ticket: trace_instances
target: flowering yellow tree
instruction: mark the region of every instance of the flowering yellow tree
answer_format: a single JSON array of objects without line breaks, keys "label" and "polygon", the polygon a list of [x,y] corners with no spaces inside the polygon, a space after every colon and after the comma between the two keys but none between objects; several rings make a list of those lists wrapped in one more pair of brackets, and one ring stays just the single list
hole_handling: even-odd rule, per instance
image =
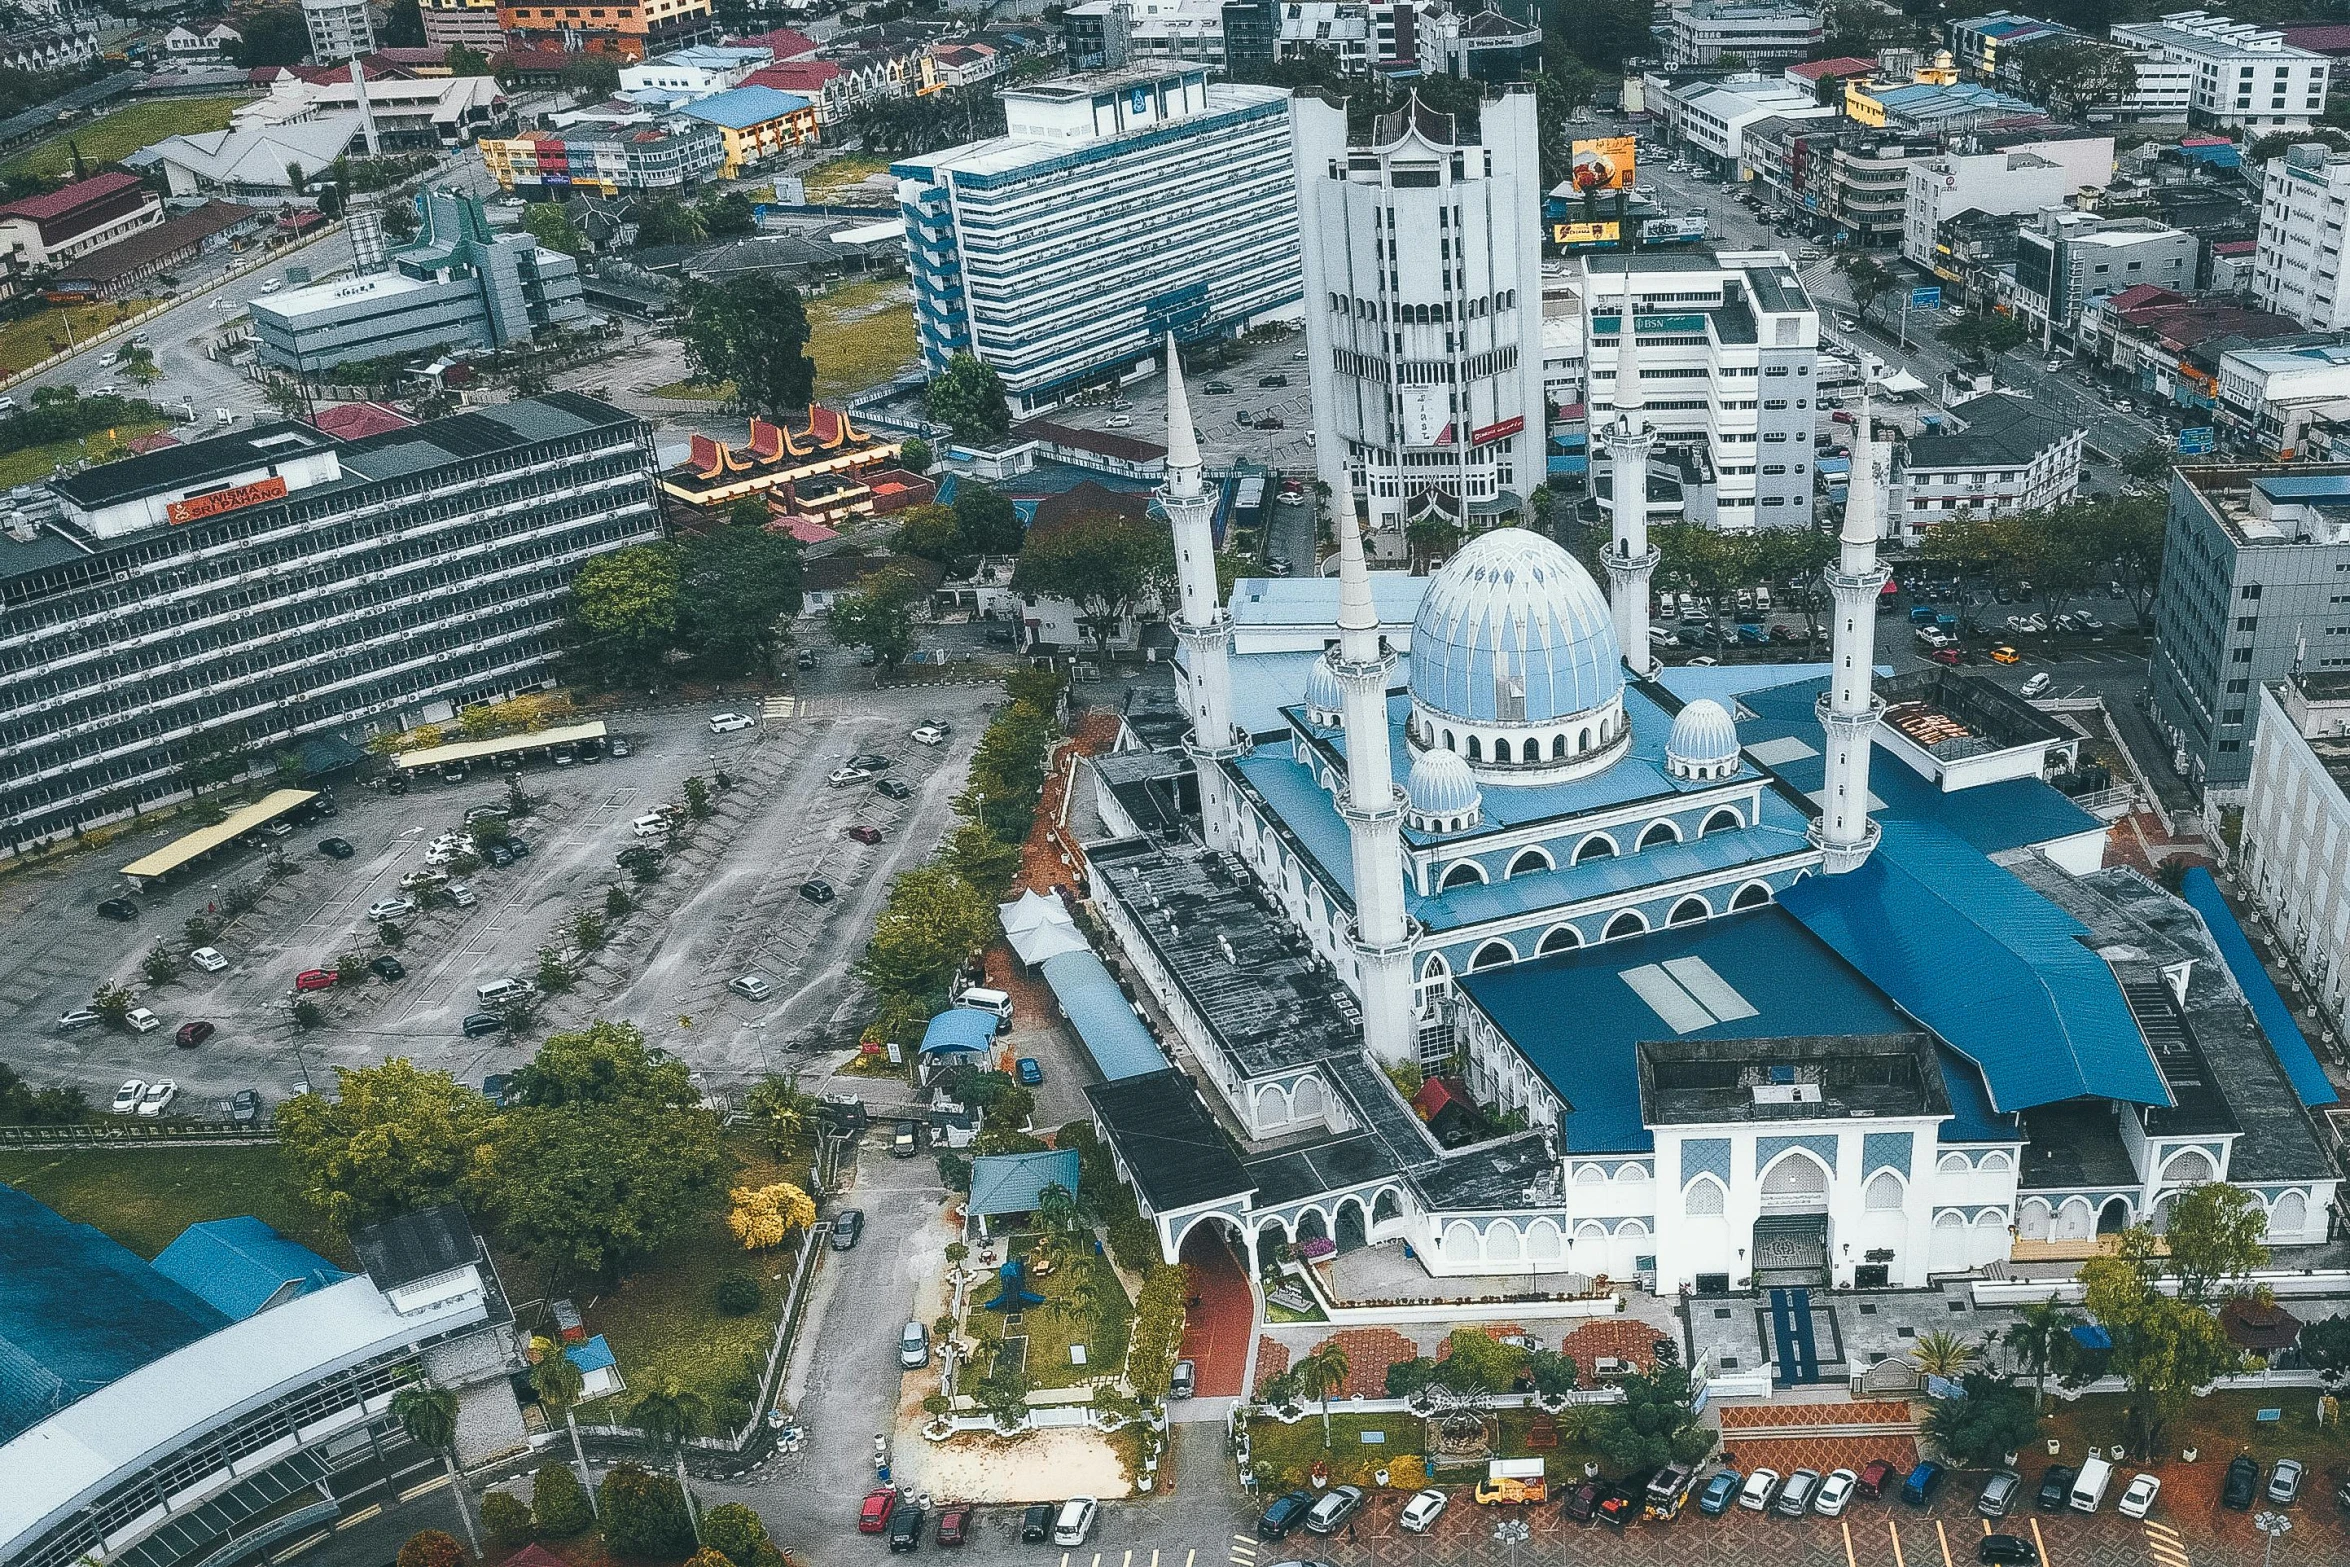
[{"label": "flowering yellow tree", "polygon": [[736,1187],[730,1193],[731,1208],[728,1223],[745,1250],[762,1251],[781,1245],[793,1232],[810,1227],[816,1216],[815,1202],[804,1190],[786,1181],[760,1187]]}]

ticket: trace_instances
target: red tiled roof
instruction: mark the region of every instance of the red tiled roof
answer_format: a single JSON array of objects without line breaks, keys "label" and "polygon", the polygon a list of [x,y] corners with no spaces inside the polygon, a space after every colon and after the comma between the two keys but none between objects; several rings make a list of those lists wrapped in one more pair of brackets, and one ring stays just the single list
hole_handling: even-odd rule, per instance
[{"label": "red tiled roof", "polygon": [[2234,256],[2254,253],[2257,248],[2257,241],[2253,240],[2212,243],[2210,248],[2214,254]]},{"label": "red tiled roof", "polygon": [[763,526],[766,532],[786,534],[804,546],[830,541],[840,536],[838,531],[813,518],[795,514],[773,519]]},{"label": "red tiled roof", "polygon": [[84,206],[142,184],[138,177],[118,172],[109,172],[63,186],[57,190],[0,205],[0,218],[18,217],[42,223],[66,215]]},{"label": "red tiled roof", "polygon": [[730,40],[730,45],[744,47],[762,47],[768,49],[777,61],[790,61],[814,52],[818,46],[815,41],[796,31],[786,28],[777,28],[764,32]]},{"label": "red tiled roof", "polygon": [[1858,57],[1838,57],[1827,60],[1811,62],[1788,67],[1783,75],[1815,82],[1827,77],[1865,74],[1877,69],[1877,60]]},{"label": "red tiled roof", "polygon": [[2350,25],[2332,24],[2310,24],[2279,28],[2286,44],[2320,53],[2350,52]]},{"label": "red tiled roof", "polygon": [[826,61],[805,60],[776,64],[754,72],[745,79],[744,85],[769,87],[777,90],[808,94],[819,94],[827,84],[842,75],[841,67]]},{"label": "red tiled roof", "polygon": [[2183,297],[2153,284],[2141,284],[2131,286],[2113,297],[2109,303],[2111,309],[2125,311],[2160,301],[2180,301]]},{"label": "red tiled roof", "polygon": [[1011,433],[1015,439],[1039,441],[1140,464],[1163,461],[1167,449],[1160,444],[1115,433],[1073,427],[1045,418],[1032,418],[1015,427]]},{"label": "red tiled roof", "polygon": [[313,426],[325,434],[343,440],[353,440],[411,426],[418,422],[395,409],[375,401],[335,405],[319,409],[312,420]]},{"label": "red tiled roof", "polygon": [[160,432],[134,438],[127,446],[133,455],[145,455],[156,451],[178,446],[182,444],[176,437]]}]

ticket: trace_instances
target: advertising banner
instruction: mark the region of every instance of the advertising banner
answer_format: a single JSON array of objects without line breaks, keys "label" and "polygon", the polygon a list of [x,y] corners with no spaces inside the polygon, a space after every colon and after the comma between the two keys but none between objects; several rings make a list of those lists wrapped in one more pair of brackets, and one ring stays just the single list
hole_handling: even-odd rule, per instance
[{"label": "advertising banner", "polygon": [[1629,188],[1633,183],[1636,159],[1636,141],[1631,136],[1572,141],[1570,181],[1577,192],[1616,191]]},{"label": "advertising banner", "polygon": [[1616,244],[1620,235],[1620,223],[1612,220],[1601,222],[1553,224],[1553,241],[1559,246],[1568,248],[1589,247]]}]

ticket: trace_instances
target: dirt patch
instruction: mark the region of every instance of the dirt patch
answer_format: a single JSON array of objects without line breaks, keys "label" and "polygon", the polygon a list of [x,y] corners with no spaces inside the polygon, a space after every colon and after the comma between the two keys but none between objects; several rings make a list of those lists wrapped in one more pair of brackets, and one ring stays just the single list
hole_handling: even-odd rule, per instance
[{"label": "dirt patch", "polygon": [[905,1443],[898,1454],[911,1472],[907,1479],[935,1497],[986,1503],[1016,1503],[1063,1500],[1077,1494],[1113,1499],[1131,1494],[1120,1457],[1108,1438],[1089,1430],[1050,1429],[1008,1439],[971,1433],[943,1443]]}]

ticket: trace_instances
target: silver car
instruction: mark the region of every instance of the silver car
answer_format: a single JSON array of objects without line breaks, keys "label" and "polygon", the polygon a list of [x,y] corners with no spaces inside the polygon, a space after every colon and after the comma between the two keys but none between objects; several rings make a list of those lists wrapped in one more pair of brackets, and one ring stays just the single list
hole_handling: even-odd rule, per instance
[{"label": "silver car", "polygon": [[903,1330],[899,1357],[901,1368],[907,1370],[919,1369],[928,1365],[930,1358],[930,1347],[926,1328],[920,1322],[910,1320]]}]

